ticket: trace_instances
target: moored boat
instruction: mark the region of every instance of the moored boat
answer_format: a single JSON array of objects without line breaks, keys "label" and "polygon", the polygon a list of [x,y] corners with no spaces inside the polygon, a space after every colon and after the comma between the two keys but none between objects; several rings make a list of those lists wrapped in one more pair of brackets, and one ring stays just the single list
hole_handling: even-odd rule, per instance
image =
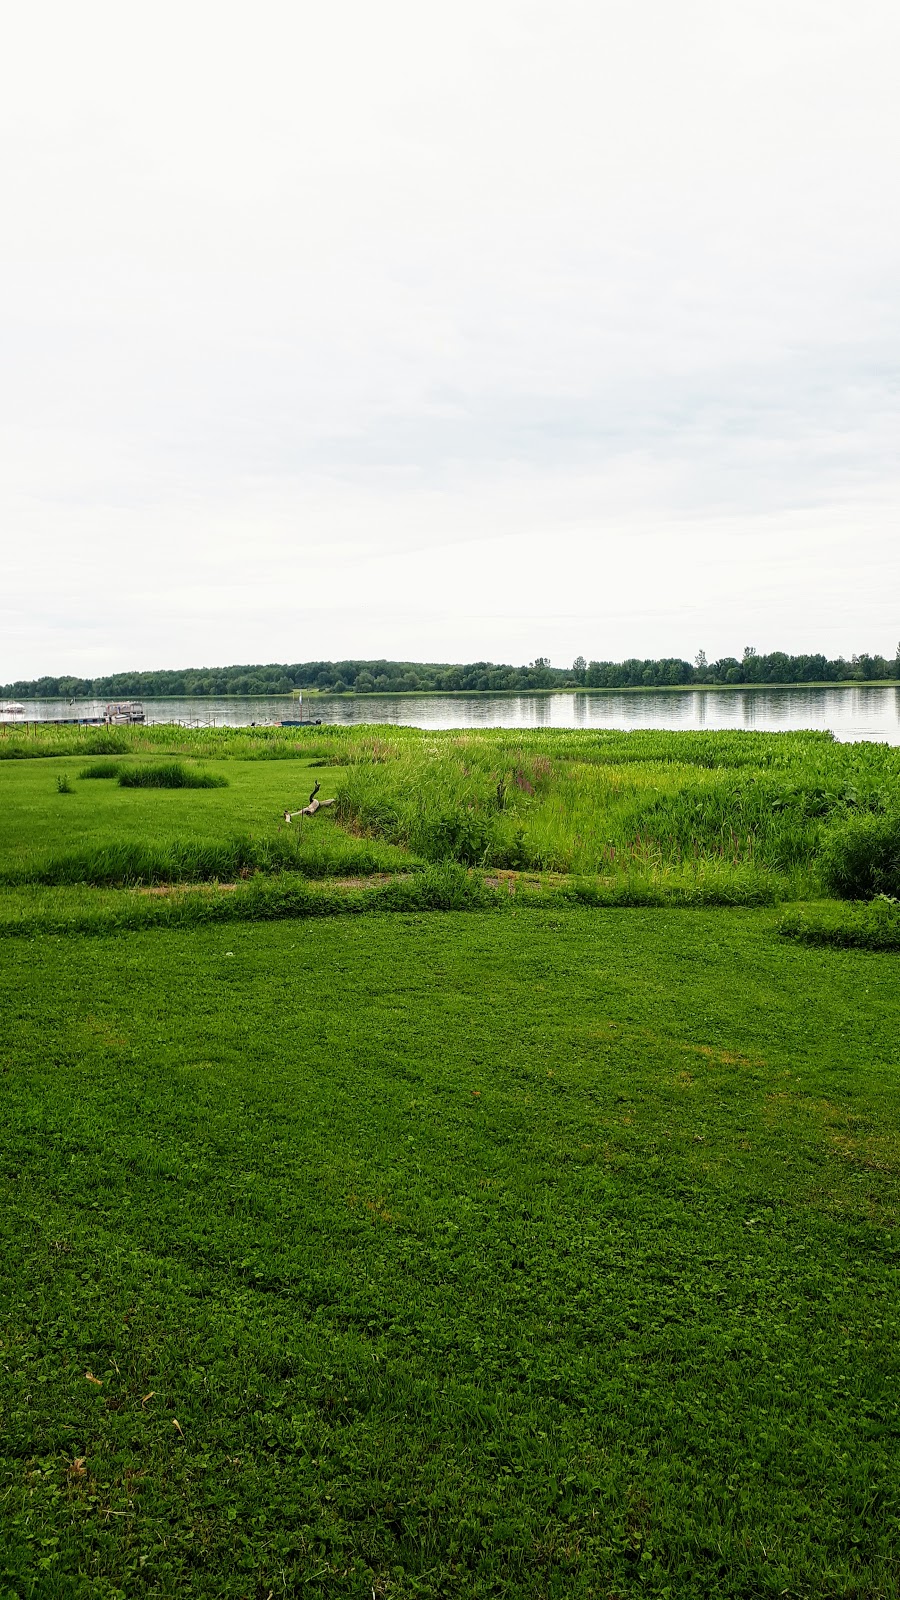
[{"label": "moored boat", "polygon": [[137,701],[127,701],[115,703],[108,703],[105,708],[104,721],[108,724],[139,724],[145,722],[145,714],[143,704]]}]

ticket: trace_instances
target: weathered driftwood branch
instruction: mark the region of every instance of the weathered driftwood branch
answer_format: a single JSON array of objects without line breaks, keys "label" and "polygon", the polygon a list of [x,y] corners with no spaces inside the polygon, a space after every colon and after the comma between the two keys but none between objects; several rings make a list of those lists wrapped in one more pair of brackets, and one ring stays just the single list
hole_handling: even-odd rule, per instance
[{"label": "weathered driftwood branch", "polygon": [[323,801],[316,799],[311,800],[308,805],[297,811],[292,812],[287,810],[283,813],[285,822],[290,823],[294,817],[311,816],[315,814],[319,809],[331,806],[336,803],[336,797]]}]

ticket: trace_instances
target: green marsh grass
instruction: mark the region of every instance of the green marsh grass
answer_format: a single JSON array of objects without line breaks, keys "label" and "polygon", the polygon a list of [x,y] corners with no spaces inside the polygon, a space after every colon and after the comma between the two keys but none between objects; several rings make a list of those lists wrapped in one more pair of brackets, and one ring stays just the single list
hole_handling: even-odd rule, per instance
[{"label": "green marsh grass", "polygon": [[[862,746],[837,746],[829,733],[805,732],[778,734],[718,731],[527,729],[466,730],[437,736],[397,725],[320,726],[307,728],[185,728],[175,725],[130,726],[109,730],[32,724],[26,729],[0,725],[0,759],[40,758],[67,755],[138,755],[162,753],[200,758],[271,759],[319,759],[330,765],[392,760],[424,739],[460,740],[507,754],[523,753],[569,759],[595,760],[602,764],[666,761],[706,767],[743,766],[786,768],[809,759],[824,759],[830,752],[861,750]],[[889,746],[868,746],[869,751],[889,752]],[[887,759],[891,770],[896,773],[896,762]]]},{"label": "green marsh grass", "polygon": [[884,812],[900,784],[900,752],[884,746],[838,746],[828,736],[725,735],[717,746],[717,735],[576,735],[566,730],[560,739],[504,733],[429,734],[378,749],[377,758],[349,762],[338,781],[338,813],[346,825],[408,847],[433,860],[449,858],[479,865],[612,877],[663,872],[673,868],[754,870],[792,877],[795,893],[821,890],[820,857],[831,831],[853,815]]},{"label": "green marsh grass", "polygon": [[[882,745],[838,745],[828,735],[617,733],[570,730],[482,730],[434,734],[399,728],[165,730],[158,728],[123,729],[115,738],[129,753],[106,762],[95,757],[81,771],[115,776],[127,792],[118,801],[112,785],[88,786],[61,806],[49,807],[41,775],[98,739],[87,730],[55,729],[32,739],[30,759],[3,768],[7,810],[0,818],[0,878],[9,881],[128,883],[227,877],[249,871],[290,871],[367,873],[388,869],[383,851],[421,862],[453,861],[472,868],[565,874],[624,896],[629,885],[694,878],[698,900],[717,884],[724,904],[745,900],[747,882],[770,885],[757,897],[821,895],[832,842],[846,826],[884,827],[900,792],[900,752]],[[134,773],[185,769],[182,756],[211,760],[228,793],[152,790],[143,795]],[[335,811],[300,824],[288,843],[281,815],[302,805],[317,776]]]}]

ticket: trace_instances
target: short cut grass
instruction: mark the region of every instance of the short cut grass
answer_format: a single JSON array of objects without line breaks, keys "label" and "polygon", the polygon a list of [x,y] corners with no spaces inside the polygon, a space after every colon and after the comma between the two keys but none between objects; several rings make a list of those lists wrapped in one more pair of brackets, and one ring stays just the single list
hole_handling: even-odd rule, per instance
[{"label": "short cut grass", "polygon": [[111,1600],[120,1595],[215,1600],[299,1593],[317,1600],[572,1600],[799,1595],[812,1600],[893,1600],[900,1593],[897,1360],[900,1325],[896,1225],[900,1207],[900,998],[893,956],[806,948],[773,939],[768,911],[547,911],[525,917],[445,913],[135,933],[113,940],[39,938],[6,945],[0,975],[4,1116],[0,1121],[0,1404],[0,1588],[24,1599]]}]

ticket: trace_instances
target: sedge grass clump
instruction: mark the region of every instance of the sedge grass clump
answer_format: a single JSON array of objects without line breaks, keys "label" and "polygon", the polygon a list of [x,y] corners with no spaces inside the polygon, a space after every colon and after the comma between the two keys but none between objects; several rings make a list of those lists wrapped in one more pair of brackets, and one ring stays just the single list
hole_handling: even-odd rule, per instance
[{"label": "sedge grass clump", "polygon": [[114,761],[96,761],[81,769],[79,776],[81,780],[110,780],[117,779],[122,770],[121,763]]},{"label": "sedge grass clump", "polygon": [[186,767],[181,761],[155,763],[151,765],[119,769],[118,776],[119,785],[126,788],[209,789],[228,786],[228,779],[222,774],[215,774]]}]

